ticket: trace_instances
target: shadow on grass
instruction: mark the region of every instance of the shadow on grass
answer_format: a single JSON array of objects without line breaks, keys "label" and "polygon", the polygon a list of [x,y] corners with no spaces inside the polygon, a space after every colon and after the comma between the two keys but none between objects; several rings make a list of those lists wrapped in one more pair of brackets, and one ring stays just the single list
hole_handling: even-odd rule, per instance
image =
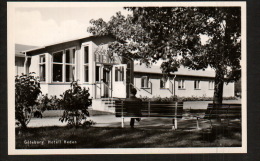
[{"label": "shadow on grass", "polygon": [[[129,128],[111,127],[94,127],[87,129],[82,127],[78,128],[58,127],[51,127],[29,128],[27,131],[17,132],[16,139],[16,149],[51,149],[55,148],[60,149],[71,148],[75,149],[82,148],[149,148],[172,147],[241,147],[241,128],[229,128],[221,126],[217,126],[212,129],[194,130],[184,130],[182,129],[173,131],[169,128],[161,127],[155,123],[159,121],[154,119],[154,126],[149,128],[149,127],[144,126],[149,123],[144,120],[142,126],[146,128],[139,127],[134,129]],[[161,120],[164,124],[172,126],[169,120]]]}]

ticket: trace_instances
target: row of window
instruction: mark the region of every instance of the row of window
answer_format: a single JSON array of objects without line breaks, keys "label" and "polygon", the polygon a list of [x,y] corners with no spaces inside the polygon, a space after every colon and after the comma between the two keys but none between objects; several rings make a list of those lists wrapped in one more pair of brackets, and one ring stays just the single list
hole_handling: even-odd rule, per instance
[{"label": "row of window", "polygon": [[[178,89],[185,89],[185,80],[181,79],[182,80],[178,80]],[[201,89],[200,80],[194,80],[194,89]],[[209,81],[208,88],[209,89],[214,89],[214,81]]]},{"label": "row of window", "polygon": [[[76,79],[75,78],[76,68],[75,69],[76,57],[76,50],[75,48],[72,48],[60,51],[59,51],[52,54],[52,62],[51,60],[52,68],[52,82],[71,82]],[[87,46],[85,47],[84,48],[84,81],[87,82],[89,81],[89,72],[88,68],[89,64],[89,47]],[[46,80],[46,60],[45,55],[40,55],[39,66],[40,72],[39,70],[40,76],[40,81],[45,82]]]},{"label": "row of window", "polygon": [[[76,68],[75,69],[76,57],[76,52],[75,48],[71,48],[63,51],[56,52],[52,54],[52,62],[51,60],[52,68],[52,82],[71,82],[76,79],[75,78]],[[83,61],[83,65],[84,73],[83,71],[84,82],[89,82],[89,48],[90,47],[86,46],[84,48],[84,52],[83,56],[84,56]],[[41,83],[46,81],[46,60],[45,55],[40,55],[39,67],[40,79]],[[115,67],[115,80],[116,82],[125,80],[124,79],[124,67]],[[101,67],[97,65],[95,69],[96,71],[96,82],[100,82],[101,80],[100,76],[101,72]]]},{"label": "row of window", "polygon": [[[141,88],[150,88],[149,85],[149,78],[148,76],[144,76],[142,77],[141,78]],[[169,81],[162,79],[160,81],[160,88],[169,88]],[[178,81],[178,89],[185,89],[185,80],[183,79],[179,80]],[[200,84],[200,80],[195,80],[194,83],[194,89],[201,89]],[[214,89],[214,81],[209,81],[209,89]]]}]

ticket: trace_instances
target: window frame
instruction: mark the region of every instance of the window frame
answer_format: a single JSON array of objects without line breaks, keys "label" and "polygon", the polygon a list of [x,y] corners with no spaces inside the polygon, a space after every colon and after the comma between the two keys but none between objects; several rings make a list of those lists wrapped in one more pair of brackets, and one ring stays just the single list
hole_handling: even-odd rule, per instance
[{"label": "window frame", "polygon": [[[96,83],[100,83],[101,81],[101,73],[102,75],[101,70],[101,65],[100,64],[96,64],[95,69],[95,81]],[[97,78],[97,69],[96,71],[97,67],[99,67],[99,78],[98,82],[96,78]]]},{"label": "window frame", "polygon": [[[72,48],[68,48],[64,50],[64,56],[65,54],[64,58],[65,57],[64,63],[65,67],[64,66],[65,69],[64,74],[65,78],[64,82],[69,83],[70,82],[72,81],[69,81],[67,82],[66,77],[66,67],[69,66],[74,66],[74,82],[76,79],[76,47],[70,47]],[[74,63],[67,63],[66,60],[67,62],[66,57],[66,51],[69,50],[70,52],[74,50]]]},{"label": "window frame", "polygon": [[118,66],[120,67],[115,67],[115,79],[114,77],[116,83],[117,82],[124,82],[125,78],[125,73],[124,75],[125,69],[125,67],[123,66]]},{"label": "window frame", "polygon": [[[76,75],[77,71],[76,73],[77,67],[76,69],[77,56],[76,51],[77,53],[76,47],[69,47],[71,48],[67,48],[63,50],[59,50],[54,52],[52,52],[51,57],[51,82],[53,83],[70,83],[70,81],[68,82],[66,80],[66,66],[70,66],[68,65],[74,66],[74,80],[76,80]],[[54,68],[54,64],[61,65],[62,65],[62,81],[54,81],[54,74],[53,70]],[[70,52],[74,50],[74,63],[67,63],[66,60],[66,51],[69,50]],[[58,53],[59,53],[62,52],[62,62],[54,62],[54,55]]]},{"label": "window frame", "polygon": [[[170,78],[167,78],[166,80],[162,78],[161,77],[160,82],[160,89],[169,89],[170,87]],[[162,84],[165,86],[161,86]]]},{"label": "window frame", "polygon": [[[90,46],[91,45],[87,44],[82,46],[83,48],[83,82],[85,83],[89,83],[90,81],[90,74],[89,70],[90,62],[90,58],[89,60],[90,56],[89,54],[90,52]],[[85,63],[85,56],[86,56],[85,52],[85,48],[88,48],[88,61],[89,62]],[[87,75],[88,73],[87,82],[86,80],[86,67],[88,68],[88,72]]]},{"label": "window frame", "polygon": [[[179,79],[178,82],[178,89],[181,90],[185,90],[186,88],[185,84],[185,80],[183,79]],[[181,85],[182,86],[179,85],[180,83]]]},{"label": "window frame", "polygon": [[194,80],[194,89],[196,90],[200,90],[201,89],[200,80]]},{"label": "window frame", "polygon": [[[149,77],[147,76],[141,76],[141,88],[144,89],[150,88],[149,85]],[[143,84],[143,80],[147,80],[144,82]],[[146,85],[145,87],[145,83],[146,81]],[[143,85],[144,85],[144,86],[143,87]]]},{"label": "window frame", "polygon": [[[46,77],[47,79],[46,74],[46,63],[47,65],[46,60],[46,55],[44,54],[40,54],[39,57],[39,72],[40,82],[43,82],[43,83],[46,82]],[[45,72],[44,70],[45,80],[43,81],[41,79],[41,66],[44,65],[45,65]],[[44,56],[45,61],[43,62],[41,62],[41,57],[43,57]]]},{"label": "window frame", "polygon": [[214,80],[210,80],[209,83],[209,90],[214,90],[215,82]]}]

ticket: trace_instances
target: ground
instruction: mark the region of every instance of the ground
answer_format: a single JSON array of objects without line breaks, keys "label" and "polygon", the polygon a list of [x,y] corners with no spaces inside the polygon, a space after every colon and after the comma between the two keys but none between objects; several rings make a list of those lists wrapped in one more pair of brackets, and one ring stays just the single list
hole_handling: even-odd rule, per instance
[{"label": "ground", "polygon": [[[33,118],[28,125],[28,128],[25,132],[16,127],[16,149],[42,149],[65,148],[148,148],[171,147],[241,147],[242,140],[241,131],[241,124],[240,120],[232,120],[227,128],[227,120],[213,120],[213,129],[210,128],[210,120],[199,119],[199,130],[197,126],[196,118],[191,115],[187,112],[183,113],[183,118],[178,119],[178,130],[172,130],[172,118],[143,118],[139,123],[137,122],[134,129],[131,129],[129,125],[130,118],[124,118],[124,128],[121,128],[121,118],[116,118],[113,114],[95,111],[91,111],[91,117],[87,119],[90,119],[97,123],[89,128],[84,127],[72,128],[67,127],[66,124],[59,121],[59,116],[62,116],[62,111],[56,110],[52,111],[45,111],[43,114],[43,118]],[[198,110],[202,105],[194,103]],[[188,109],[189,104],[186,104],[186,109]]]},{"label": "ground", "polygon": [[[112,119],[112,115],[106,115],[107,123],[105,121],[90,128],[71,128],[64,126],[59,126],[31,127],[26,131],[22,131],[17,128],[16,147],[18,149],[31,149],[74,148],[141,148],[172,147],[241,147],[241,134],[240,121],[236,120],[232,121],[229,127],[227,127],[224,119],[221,124],[215,121],[211,130],[210,125],[209,120],[200,120],[200,128],[198,131],[196,124],[196,120],[188,117],[178,120],[178,130],[172,130],[172,120],[168,118],[154,118],[144,119],[137,123],[136,124],[135,129],[131,129],[129,125],[129,120],[126,120],[124,128],[121,128],[120,118]],[[50,122],[54,123],[54,118],[47,118],[40,121],[44,122]],[[43,141],[43,144],[29,144],[28,141]],[[76,144],[64,144],[65,140],[74,142]],[[101,118],[96,117],[92,120],[97,120]],[[58,144],[52,144],[55,140]],[[111,120],[117,120],[120,122],[115,122]],[[32,123],[36,121],[36,119],[31,121]],[[55,118],[56,121],[59,118]]]}]

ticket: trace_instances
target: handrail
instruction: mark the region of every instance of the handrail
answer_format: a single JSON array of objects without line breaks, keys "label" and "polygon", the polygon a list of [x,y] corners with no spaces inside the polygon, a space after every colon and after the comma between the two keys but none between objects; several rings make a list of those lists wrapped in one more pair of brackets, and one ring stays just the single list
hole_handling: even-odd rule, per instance
[{"label": "handrail", "polygon": [[97,83],[93,83],[95,84],[97,88],[101,89],[101,84],[99,87]]},{"label": "handrail", "polygon": [[129,83],[129,85],[131,85],[139,91],[142,91],[140,89],[136,87],[133,83]]},{"label": "handrail", "polygon": [[169,86],[169,90],[171,93],[172,95],[173,93],[173,86],[174,86],[172,82],[171,81],[170,79],[169,81],[170,85]]},{"label": "handrail", "polygon": [[113,89],[109,87],[106,83],[102,82],[102,84],[104,84],[109,90],[113,91]]},{"label": "handrail", "polygon": [[[152,82],[150,81],[147,82],[150,83],[150,87],[152,90]],[[148,87],[149,87],[149,86],[148,85]]]}]

